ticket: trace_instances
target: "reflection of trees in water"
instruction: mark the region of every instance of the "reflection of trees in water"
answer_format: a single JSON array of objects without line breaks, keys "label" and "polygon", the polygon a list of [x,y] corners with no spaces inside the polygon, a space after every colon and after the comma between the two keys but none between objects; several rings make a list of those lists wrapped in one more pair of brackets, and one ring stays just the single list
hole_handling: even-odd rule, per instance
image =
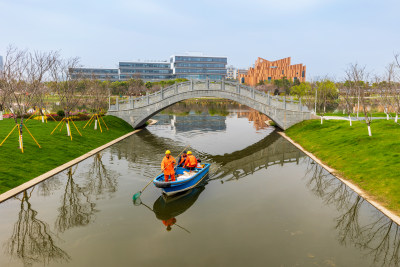
[{"label": "reflection of trees in water", "polygon": [[77,165],[76,166],[74,171],[70,167],[67,172],[68,179],[65,187],[65,191],[62,197],[61,201],[61,205],[59,209],[59,214],[56,220],[55,226],[58,231],[63,232],[66,230],[75,226],[84,226],[90,223],[94,218],[95,207],[95,203],[91,201],[89,194],[85,189],[76,184],[73,178]]},{"label": "reflection of trees in water", "polygon": [[98,198],[107,194],[109,198],[116,192],[117,186],[116,174],[108,170],[102,161],[102,153],[98,153],[93,156],[93,162],[90,166],[87,175],[87,182],[84,188],[86,192],[90,195],[94,195]]},{"label": "reflection of trees in water", "polygon": [[327,204],[334,204],[341,214],[336,219],[336,228],[339,232],[339,242],[344,245],[352,244],[365,252],[365,254],[373,256],[374,260],[374,264],[379,264],[379,266],[398,266],[400,262],[400,227],[390,219],[377,210],[374,216],[367,221],[360,219],[360,208],[364,205],[369,205],[365,200],[336,178],[328,173],[323,167],[309,159],[309,163],[306,175],[310,189]]},{"label": "reflection of trees in water", "polygon": [[36,218],[38,213],[37,211],[33,210],[29,200],[34,189],[34,187],[30,192],[24,191],[20,200],[17,196],[16,198],[21,201],[20,212],[19,212],[17,221],[14,226],[12,235],[6,244],[7,252],[13,257],[17,257],[23,262],[24,266],[29,266],[35,263],[43,262],[43,264],[47,264],[51,261],[69,261],[70,259],[67,253],[60,248],[56,246],[53,233],[51,232],[47,223]]},{"label": "reflection of trees in water", "polygon": [[352,190],[328,172],[320,165],[314,162],[311,158],[307,157],[306,160],[308,160],[308,164],[305,176],[310,180],[307,181],[307,185],[311,190],[311,191],[319,197],[322,198],[325,204],[334,204],[339,209],[340,209],[348,205],[350,201],[353,196]]},{"label": "reflection of trees in water", "polygon": [[[54,234],[51,232],[48,224],[36,218],[38,213],[37,211],[33,210],[29,200],[35,188],[39,196],[49,196],[55,190],[59,189],[61,186],[60,176],[56,176],[41,183],[34,187],[30,192],[24,191],[21,199],[17,198],[21,201],[21,208],[18,215],[18,219],[14,226],[12,235],[5,245],[8,253],[13,257],[20,258],[25,266],[29,266],[35,263],[39,263],[48,264],[52,261],[70,261],[70,256],[56,245],[54,239]],[[61,206],[55,224],[56,229],[62,233],[66,230],[75,226],[84,226],[93,221],[95,211],[95,203],[91,201],[90,195],[101,196],[106,195],[110,196],[116,192],[117,183],[115,175],[106,169],[106,166],[102,162],[102,156],[100,153],[93,156],[94,162],[90,165],[85,186],[79,186],[73,179],[77,166],[68,169],[67,174],[67,179],[64,193],[61,199]]]},{"label": "reflection of trees in water", "polygon": [[43,197],[49,196],[54,192],[60,188],[62,184],[58,176],[59,175],[56,175],[52,177],[46,180],[45,180],[37,185],[36,184],[37,190],[37,194],[40,196],[45,196]]}]

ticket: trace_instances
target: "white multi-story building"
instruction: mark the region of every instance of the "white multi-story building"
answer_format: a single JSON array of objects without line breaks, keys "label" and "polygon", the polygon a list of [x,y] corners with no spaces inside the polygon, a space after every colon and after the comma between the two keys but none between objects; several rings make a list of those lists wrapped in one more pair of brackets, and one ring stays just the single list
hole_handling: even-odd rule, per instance
[{"label": "white multi-story building", "polygon": [[229,65],[228,67],[227,65],[227,74],[226,78],[229,79],[236,79],[237,77],[237,70],[233,65]]},{"label": "white multi-story building", "polygon": [[172,55],[170,58],[171,67],[173,72],[174,77],[178,78],[195,79],[204,79],[219,80],[226,77],[226,71],[227,57],[215,56],[206,56],[201,53],[189,52],[188,53],[177,55]]},{"label": "white multi-story building", "polygon": [[119,62],[119,73],[120,77],[119,77],[121,81],[125,81],[131,79],[140,78],[147,81],[152,81],[172,79],[174,78],[172,73],[171,64],[165,60],[166,61],[148,61],[140,62],[142,61],[128,62]]},{"label": "white multi-story building", "polygon": [[177,78],[196,79],[204,79],[219,80],[226,77],[227,73],[226,64],[227,66],[227,57],[215,56],[207,56],[200,53],[192,53],[194,52],[170,56],[170,61],[147,61],[143,62],[139,61],[129,62],[119,62],[118,69],[88,68],[72,68],[69,70],[73,78],[93,78],[101,80],[107,80],[114,81],[118,80],[123,81],[139,78],[148,81],[164,80]]}]

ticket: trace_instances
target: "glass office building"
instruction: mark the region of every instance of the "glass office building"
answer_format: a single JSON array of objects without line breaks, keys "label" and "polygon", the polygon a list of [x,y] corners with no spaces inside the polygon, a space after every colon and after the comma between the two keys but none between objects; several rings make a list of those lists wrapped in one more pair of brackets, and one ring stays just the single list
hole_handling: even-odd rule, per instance
[{"label": "glass office building", "polygon": [[149,81],[163,80],[170,79],[174,78],[171,67],[170,63],[166,61],[162,61],[158,62],[119,62],[120,80],[124,81],[128,80],[132,78],[135,79],[139,78],[143,80]]},{"label": "glass office building", "polygon": [[114,81],[118,81],[119,79],[119,74],[118,69],[111,69],[91,68],[73,68],[69,70],[69,71],[73,79],[81,78],[82,79],[93,79],[105,81],[105,80]]},{"label": "glass office building", "polygon": [[70,69],[70,71],[72,78],[88,78],[101,80],[120,81],[127,81],[131,79],[141,79],[145,81],[155,81],[179,78],[194,79],[204,79],[219,80],[227,76],[227,68],[226,70],[227,61],[227,57],[217,57],[207,56],[197,53],[189,53],[182,55],[175,55],[171,56],[170,61],[149,61],[119,62],[118,69],[86,68],[76,68]]},{"label": "glass office building", "polygon": [[227,57],[217,57],[207,56],[196,54],[187,54],[185,55],[175,55],[171,56],[170,60],[172,71],[176,78],[197,79],[204,79],[219,80],[226,77],[227,73],[226,67],[227,63]]}]

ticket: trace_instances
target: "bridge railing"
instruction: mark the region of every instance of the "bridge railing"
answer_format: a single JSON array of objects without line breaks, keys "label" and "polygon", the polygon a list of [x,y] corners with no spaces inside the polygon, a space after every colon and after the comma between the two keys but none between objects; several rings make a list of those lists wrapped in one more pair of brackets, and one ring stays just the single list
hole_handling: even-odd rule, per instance
[{"label": "bridge railing", "polygon": [[115,105],[110,104],[109,109],[111,111],[126,110],[143,107],[162,101],[164,99],[171,97],[175,95],[192,91],[204,90],[221,91],[225,91],[245,97],[250,98],[256,101],[276,108],[297,111],[309,111],[307,107],[303,105],[300,101],[291,99],[291,98],[284,96],[274,96],[261,91],[256,90],[254,87],[250,87],[236,82],[221,80],[193,80],[179,83],[163,88],[157,92],[136,98],[130,97],[127,99],[120,99],[117,97]]}]

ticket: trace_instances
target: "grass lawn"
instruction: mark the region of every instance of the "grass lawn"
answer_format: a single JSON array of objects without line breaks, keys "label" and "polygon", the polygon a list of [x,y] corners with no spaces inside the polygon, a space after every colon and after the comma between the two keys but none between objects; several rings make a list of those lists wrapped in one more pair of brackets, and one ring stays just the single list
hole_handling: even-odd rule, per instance
[{"label": "grass lawn", "polygon": [[356,184],[388,208],[400,215],[400,126],[391,121],[381,120],[373,121],[371,125],[372,133],[372,137],[369,138],[366,123],[354,122],[352,128],[347,121],[330,120],[321,125],[319,120],[308,120],[295,125],[287,130],[286,134],[306,149],[311,152],[328,165],[341,172],[342,176]]},{"label": "grass lawn", "polygon": [[[104,119],[110,130],[103,129],[103,133],[98,129],[96,132],[93,128],[94,123],[89,127],[83,128],[87,121],[76,121],[75,123],[82,135],[77,134],[75,127],[71,126],[72,130],[73,142],[66,134],[65,126],[62,131],[57,130],[51,135],[52,130],[56,127],[57,123],[49,119],[47,124],[36,120],[29,120],[26,125],[32,134],[43,148],[38,147],[25,129],[23,133],[24,145],[24,154],[19,148],[17,131],[15,130],[0,148],[0,194],[65,163],[86,153],[119,137],[134,130],[129,124],[118,118],[111,116],[105,116]],[[15,125],[13,118],[0,121],[0,144]]]}]

